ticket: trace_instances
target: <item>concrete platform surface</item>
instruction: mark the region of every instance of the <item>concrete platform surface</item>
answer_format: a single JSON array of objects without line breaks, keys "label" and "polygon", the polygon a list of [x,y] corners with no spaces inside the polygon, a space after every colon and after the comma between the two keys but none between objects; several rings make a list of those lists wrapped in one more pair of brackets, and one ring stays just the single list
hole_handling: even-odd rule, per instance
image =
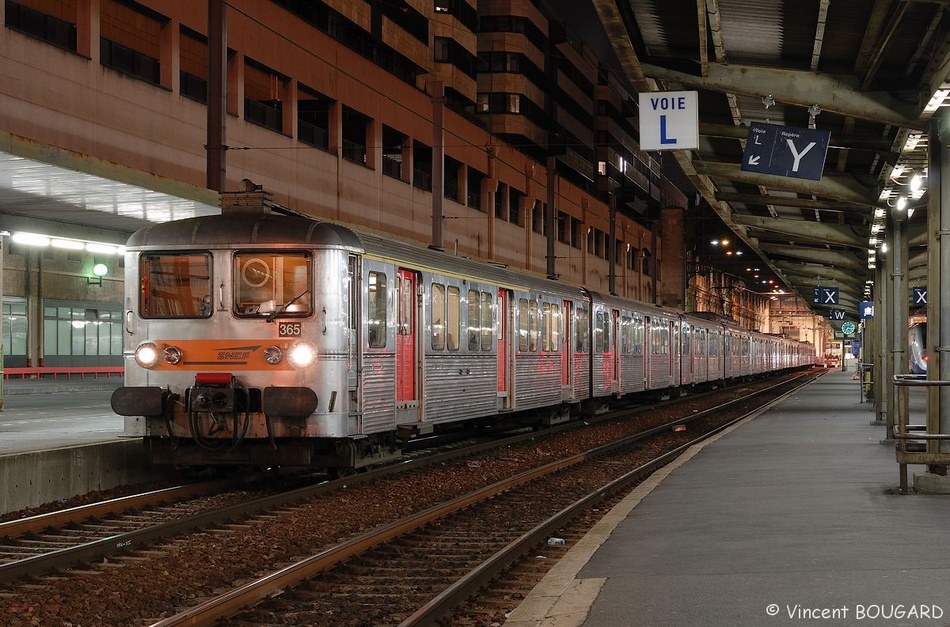
[{"label": "concrete platform surface", "polygon": [[897,495],[899,477],[893,447],[880,445],[885,430],[872,424],[871,405],[859,403],[858,383],[849,372],[833,371],[780,404],[689,453],[636,489],[585,537],[510,616],[506,626],[665,627],[764,627],[808,624],[894,626],[950,625],[950,541],[950,496]]}]

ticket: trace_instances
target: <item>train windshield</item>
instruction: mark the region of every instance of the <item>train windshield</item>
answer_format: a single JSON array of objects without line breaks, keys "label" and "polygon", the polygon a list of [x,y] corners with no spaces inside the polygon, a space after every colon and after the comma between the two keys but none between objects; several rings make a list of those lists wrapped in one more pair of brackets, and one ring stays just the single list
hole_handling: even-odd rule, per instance
[{"label": "train windshield", "polygon": [[140,258],[140,314],[146,318],[201,318],[210,316],[212,311],[211,294],[211,256],[207,253],[192,253],[180,254],[158,253],[156,254],[142,254]]},{"label": "train windshield", "polygon": [[296,316],[306,316],[312,313],[311,302],[312,264],[310,255],[305,252],[267,251],[239,252],[234,255],[233,272],[234,309],[236,314],[242,316],[272,317],[277,315]]}]

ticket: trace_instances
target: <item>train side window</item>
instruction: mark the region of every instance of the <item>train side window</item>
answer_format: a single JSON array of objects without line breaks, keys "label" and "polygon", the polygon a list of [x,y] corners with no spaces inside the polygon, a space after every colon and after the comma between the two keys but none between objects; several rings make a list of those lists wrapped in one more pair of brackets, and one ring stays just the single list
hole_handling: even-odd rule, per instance
[{"label": "train side window", "polygon": [[372,348],[385,348],[387,341],[387,310],[388,294],[387,275],[377,272],[369,272],[368,279],[367,329],[368,335],[368,345]]},{"label": "train side window", "polygon": [[633,322],[631,317],[627,316],[621,316],[621,328],[620,332],[621,348],[620,346],[621,353],[626,355],[632,353],[633,341]]},{"label": "train side window", "polygon": [[689,356],[691,353],[691,329],[690,325],[684,323],[682,326],[682,354],[685,356]]},{"label": "train side window", "polygon": [[493,347],[493,321],[492,294],[488,292],[481,292],[481,349],[484,351],[490,351]]},{"label": "train side window", "polygon": [[460,291],[458,287],[453,286],[449,286],[447,300],[447,322],[446,326],[447,344],[449,350],[457,351],[460,347],[461,313]]},{"label": "train side window", "polygon": [[211,255],[207,253],[192,253],[178,254],[157,253],[141,255],[139,265],[140,284],[139,289],[140,296],[139,307],[140,315],[145,318],[206,318],[211,316],[213,307],[211,292]]},{"label": "train side window", "polygon": [[442,350],[445,346],[445,286],[433,283],[431,287],[431,347],[435,350]]},{"label": "train side window", "polygon": [[537,352],[539,347],[539,318],[538,301],[532,300],[529,304],[528,334],[529,346],[529,351],[533,352]]},{"label": "train side window", "polygon": [[529,325],[528,318],[528,301],[525,299],[519,299],[518,324],[519,351],[524,352],[528,352],[528,329]]},{"label": "train side window", "polygon": [[480,310],[479,291],[469,289],[468,294],[468,324],[467,328],[468,342],[468,350],[475,351],[479,350],[480,341],[480,337],[482,330],[480,316]]},{"label": "train side window", "polygon": [[398,295],[399,301],[397,309],[398,323],[397,333],[400,335],[412,335],[412,318],[414,303],[414,296],[411,281],[404,279],[400,276],[398,278]]},{"label": "train side window", "polygon": [[644,352],[644,318],[642,314],[634,314],[633,325],[633,353],[641,356]]},{"label": "train side window", "polygon": [[594,349],[596,353],[602,353],[610,350],[610,316],[609,312],[603,311],[597,311],[595,319],[596,322],[594,332]]},{"label": "train side window", "polygon": [[546,352],[551,350],[550,323],[551,315],[551,308],[550,303],[542,303],[541,308],[541,350]]},{"label": "train side window", "polygon": [[553,304],[551,307],[550,332],[550,346],[549,350],[553,352],[558,352],[560,345],[561,314],[559,305]]},{"label": "train side window", "polygon": [[590,349],[590,324],[589,310],[586,306],[580,306],[576,309],[575,314],[576,327],[575,330],[576,339],[575,348],[577,352],[587,353]]}]

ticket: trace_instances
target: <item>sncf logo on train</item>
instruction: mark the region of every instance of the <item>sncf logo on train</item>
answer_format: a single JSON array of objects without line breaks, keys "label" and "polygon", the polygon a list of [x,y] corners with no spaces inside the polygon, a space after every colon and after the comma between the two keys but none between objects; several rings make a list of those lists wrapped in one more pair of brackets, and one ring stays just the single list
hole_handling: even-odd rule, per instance
[{"label": "sncf logo on train", "polygon": [[244,347],[237,347],[220,349],[217,354],[217,360],[222,361],[235,361],[245,363],[252,353],[260,349],[260,345]]}]

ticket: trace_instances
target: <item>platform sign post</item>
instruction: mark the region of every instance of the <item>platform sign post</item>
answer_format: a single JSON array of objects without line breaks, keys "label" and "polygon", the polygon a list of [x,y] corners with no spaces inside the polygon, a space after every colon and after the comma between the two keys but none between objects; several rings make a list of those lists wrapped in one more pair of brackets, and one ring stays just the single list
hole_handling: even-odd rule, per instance
[{"label": "platform sign post", "polygon": [[674,92],[645,92],[639,94],[640,149],[646,151],[652,150],[699,149],[699,132],[698,91],[676,91]]}]

